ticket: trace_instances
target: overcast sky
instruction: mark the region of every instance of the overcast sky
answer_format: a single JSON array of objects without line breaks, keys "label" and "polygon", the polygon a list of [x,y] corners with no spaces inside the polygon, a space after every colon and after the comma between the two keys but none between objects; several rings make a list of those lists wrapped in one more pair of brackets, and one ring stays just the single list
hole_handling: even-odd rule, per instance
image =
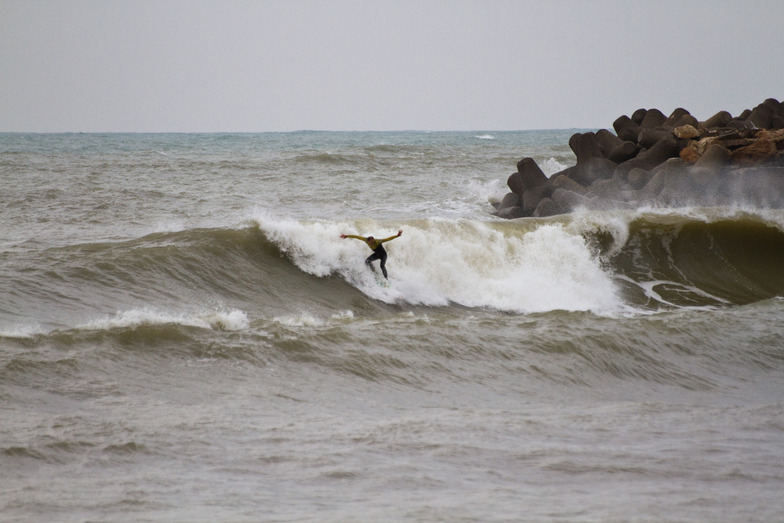
[{"label": "overcast sky", "polygon": [[39,132],[80,131],[173,131],[412,130],[494,130],[610,127],[615,117],[653,106],[668,114],[680,105],[702,120],[723,109],[735,115],[771,97],[784,101],[784,0],[525,1],[398,0],[246,1],[73,1],[0,0],[0,131]]}]

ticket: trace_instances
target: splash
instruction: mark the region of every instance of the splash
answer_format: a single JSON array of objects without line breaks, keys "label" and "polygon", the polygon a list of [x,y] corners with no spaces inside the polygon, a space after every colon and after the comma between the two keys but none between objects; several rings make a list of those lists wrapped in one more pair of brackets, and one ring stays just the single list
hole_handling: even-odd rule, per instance
[{"label": "splash", "polygon": [[[554,310],[576,310],[607,311],[621,306],[611,276],[606,274],[582,236],[556,223],[531,225],[463,220],[430,219],[400,224],[386,224],[368,220],[337,222],[309,222],[258,218],[260,230],[302,271],[320,277],[337,274],[367,295],[385,302],[435,306],[454,304],[470,307],[483,307],[512,312],[540,312]],[[390,288],[380,287],[362,262],[370,251],[360,242],[341,240],[340,233],[382,236],[393,234],[398,227],[403,227],[404,235],[386,245],[389,256]]]}]

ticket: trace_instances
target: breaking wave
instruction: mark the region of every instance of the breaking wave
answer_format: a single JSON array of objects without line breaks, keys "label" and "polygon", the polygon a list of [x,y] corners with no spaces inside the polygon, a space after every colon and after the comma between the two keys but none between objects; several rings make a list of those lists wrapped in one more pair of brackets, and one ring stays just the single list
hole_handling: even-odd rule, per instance
[{"label": "breaking wave", "polygon": [[[59,328],[106,329],[168,324],[216,330],[241,330],[249,326],[248,310],[267,318],[298,317],[305,310],[318,317],[359,309],[435,307],[464,307],[525,314],[562,310],[608,314],[690,307],[723,307],[750,303],[784,295],[784,228],[780,214],[715,209],[683,211],[643,211],[593,212],[541,220],[491,221],[432,219],[387,224],[372,220],[308,221],[256,216],[236,228],[200,229],[157,233],[126,242],[75,245],[48,249],[36,254],[38,268],[18,271],[22,278],[9,284],[2,312],[29,321],[0,326],[3,338],[24,338]],[[339,239],[341,232],[386,237],[402,227],[404,235],[387,244],[390,285],[384,287],[362,262],[369,252],[363,242]],[[42,300],[57,301],[64,315],[47,325],[24,307]],[[20,258],[10,262],[30,266],[33,261]]]}]

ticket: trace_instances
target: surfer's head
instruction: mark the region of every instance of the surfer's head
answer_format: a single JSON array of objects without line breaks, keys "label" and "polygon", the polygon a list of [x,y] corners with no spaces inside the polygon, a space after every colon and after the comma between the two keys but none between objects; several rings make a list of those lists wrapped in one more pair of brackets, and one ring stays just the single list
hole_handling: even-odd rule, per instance
[{"label": "surfer's head", "polygon": [[368,236],[367,239],[367,241],[374,241],[374,237],[372,236]]}]

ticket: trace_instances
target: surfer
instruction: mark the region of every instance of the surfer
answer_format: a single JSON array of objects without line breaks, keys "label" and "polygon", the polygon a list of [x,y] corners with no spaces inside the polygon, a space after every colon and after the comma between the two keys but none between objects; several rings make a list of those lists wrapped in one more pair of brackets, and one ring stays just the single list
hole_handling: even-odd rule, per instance
[{"label": "surfer", "polygon": [[380,267],[385,279],[389,279],[385,265],[387,258],[387,253],[383,246],[383,243],[390,241],[402,235],[402,230],[399,230],[397,234],[384,239],[377,240],[372,236],[365,237],[356,235],[350,235],[342,234],[339,236],[343,239],[350,238],[362,240],[373,250],[373,254],[368,257],[365,261],[365,264],[374,272],[376,272],[372,262],[376,260],[380,260]]}]

